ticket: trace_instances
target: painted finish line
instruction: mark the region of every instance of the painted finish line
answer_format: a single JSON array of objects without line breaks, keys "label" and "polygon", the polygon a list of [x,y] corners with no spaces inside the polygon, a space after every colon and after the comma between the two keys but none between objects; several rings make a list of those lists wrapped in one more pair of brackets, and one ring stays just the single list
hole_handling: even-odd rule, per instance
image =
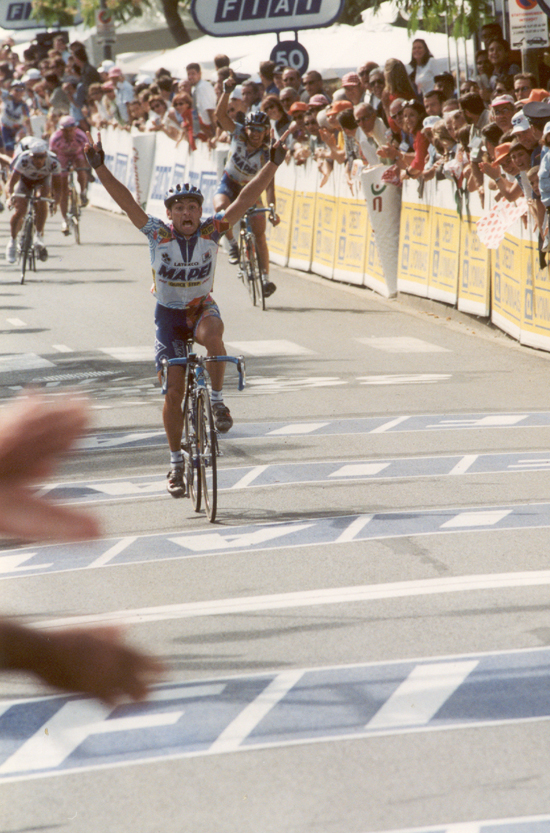
[{"label": "painted finish line", "polygon": [[445,824],[434,826],[402,829],[391,831],[384,831],[384,833],[550,833],[550,815],[538,815],[537,816],[519,817],[503,819],[483,820]]},{"label": "painted finish line", "polygon": [[[402,458],[327,462],[266,465],[222,469],[218,469],[218,487],[221,491],[311,483],[340,483],[383,479],[421,477],[439,477],[451,475],[550,471],[550,451],[544,452],[525,452],[504,454],[462,455],[435,457]],[[45,489],[49,497],[67,503],[88,503],[124,500],[157,496],[168,497],[166,491],[166,474],[148,475],[97,481],[59,483]]]},{"label": "painted finish line", "polygon": [[[528,427],[550,427],[550,412],[522,413],[505,413],[479,414],[398,416],[390,419],[386,417],[374,417],[328,421],[300,422],[246,423],[235,425],[227,436],[229,440],[243,440],[283,436],[334,435],[443,430],[461,430],[485,428]],[[82,451],[104,450],[165,446],[167,441],[163,430],[144,430],[132,432],[112,432],[86,436],[78,445],[78,449]]]},{"label": "painted finish line", "polygon": [[108,707],[82,697],[47,697],[21,701],[3,701],[0,706],[0,780],[15,780],[184,757],[228,753],[295,744],[366,738],[389,734],[467,728],[550,718],[550,649],[541,649],[313,669],[290,669],[280,672],[158,686],[147,703]]},{"label": "painted finish line", "polygon": [[5,550],[0,554],[0,578],[20,576],[141,563],[190,557],[204,557],[241,552],[255,552],[264,550],[356,542],[386,538],[464,532],[500,531],[550,527],[550,503],[380,513],[305,519],[299,521],[258,524],[190,532],[183,531],[72,544],[60,544]]}]

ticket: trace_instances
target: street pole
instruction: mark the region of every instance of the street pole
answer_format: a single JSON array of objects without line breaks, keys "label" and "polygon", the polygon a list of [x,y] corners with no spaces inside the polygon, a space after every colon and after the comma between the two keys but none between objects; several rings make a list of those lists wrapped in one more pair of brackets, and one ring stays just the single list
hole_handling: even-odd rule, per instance
[{"label": "street pole", "polygon": [[[112,43],[109,34],[106,32],[102,32],[101,34],[98,32],[97,36],[102,44],[103,56],[103,60],[113,60],[113,56]],[[108,13],[106,0],[100,0],[100,13]]]}]

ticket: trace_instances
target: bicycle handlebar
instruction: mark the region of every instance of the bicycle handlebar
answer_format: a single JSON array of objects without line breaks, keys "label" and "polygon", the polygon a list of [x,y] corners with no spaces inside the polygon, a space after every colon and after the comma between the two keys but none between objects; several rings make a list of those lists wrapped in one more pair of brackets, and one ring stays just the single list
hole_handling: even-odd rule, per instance
[{"label": "bicycle handlebar", "polygon": [[268,213],[270,221],[274,221],[276,216],[275,206],[271,203],[267,208],[263,207],[259,208],[254,206],[250,208],[245,212],[245,216],[252,216],[255,214],[264,213]]},{"label": "bicycle handlebar", "polygon": [[[163,358],[162,363],[164,368],[171,366],[199,366],[206,371],[206,363],[211,362],[229,362],[236,365],[239,379],[238,384],[238,390],[242,392],[246,383],[246,371],[245,360],[243,356],[236,357],[226,356],[199,356],[196,354],[192,353],[186,357],[170,359]],[[166,393],[165,383],[163,383],[162,393]]]}]

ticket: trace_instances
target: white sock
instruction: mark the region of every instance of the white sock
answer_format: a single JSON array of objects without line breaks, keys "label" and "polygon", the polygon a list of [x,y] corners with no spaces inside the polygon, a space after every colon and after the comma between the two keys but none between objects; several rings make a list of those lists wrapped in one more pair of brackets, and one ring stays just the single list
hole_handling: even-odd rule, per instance
[{"label": "white sock", "polygon": [[216,391],[212,389],[210,398],[212,403],[223,402],[223,390]]},{"label": "white sock", "polygon": [[177,451],[171,451],[170,454],[170,460],[171,464],[183,463],[183,458],[181,450]]}]

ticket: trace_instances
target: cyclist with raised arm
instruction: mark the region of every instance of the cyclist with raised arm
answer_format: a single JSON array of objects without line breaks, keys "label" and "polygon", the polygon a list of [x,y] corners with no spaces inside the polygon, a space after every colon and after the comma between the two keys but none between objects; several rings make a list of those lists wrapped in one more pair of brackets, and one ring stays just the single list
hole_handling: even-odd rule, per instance
[{"label": "cyclist with raised arm", "polygon": [[[230,148],[223,175],[214,197],[214,207],[216,211],[223,211],[235,200],[244,186],[262,167],[268,158],[269,152],[270,120],[266,113],[258,110],[249,112],[244,119],[244,123],[236,122],[229,116],[227,111],[230,95],[236,85],[235,79],[230,77],[223,82],[223,93],[219,100],[215,113],[216,118],[222,128],[231,134]],[[251,218],[251,224],[256,240],[265,297],[272,295],[277,287],[269,278],[269,252],[265,233],[266,223],[265,214],[257,214]],[[239,263],[239,248],[230,228],[226,235],[230,246],[229,263]],[[266,189],[268,203],[275,205],[275,182],[271,181]],[[276,225],[281,221],[276,214],[272,225]],[[262,205],[260,197],[257,201],[258,206]]]},{"label": "cyclist with raised arm", "polygon": [[87,192],[89,167],[85,156],[84,149],[88,141],[85,133],[78,127],[75,119],[69,115],[61,117],[58,123],[58,128],[50,138],[50,150],[56,154],[62,166],[61,180],[60,209],[62,216],[61,232],[65,235],[70,234],[67,219],[69,187],[68,182],[69,168],[74,168],[80,188],[80,200],[83,208],[88,204]]},{"label": "cyclist with raised arm", "polygon": [[[277,168],[285,158],[284,136],[270,148],[268,161],[225,210],[203,219],[202,214],[203,194],[194,186],[178,184],[165,194],[167,222],[147,214],[124,185],[106,168],[100,138],[95,144],[88,133],[87,158],[106,190],[137,228],[148,238],[153,277],[152,292],[157,301],[155,312],[156,335],[155,348],[157,373],[161,382],[162,360],[185,356],[185,340],[192,338],[205,348],[209,356],[226,355],[223,339],[224,326],[217,306],[211,294],[220,239],[243,215],[272,181]],[[183,366],[168,367],[167,387],[163,411],[163,420],[170,451],[170,468],[167,485],[168,492],[175,498],[183,497],[185,493],[181,444],[183,428],[182,406],[185,374]],[[213,363],[209,371],[212,387],[211,402],[216,429],[224,434],[234,423],[223,399],[224,362]]]},{"label": "cyclist with raised arm", "polygon": [[[55,155],[49,151],[47,143],[36,138],[28,150],[24,150],[15,157],[12,163],[11,172],[5,190],[8,206],[15,209],[10,220],[11,237],[6,248],[6,259],[8,263],[16,263],[16,241],[23,222],[29,197],[33,194],[48,198],[53,195],[56,205],[59,201],[61,164]],[[47,203],[39,202],[36,208],[36,228],[34,244],[37,249],[44,249],[44,229],[47,216]]]}]

